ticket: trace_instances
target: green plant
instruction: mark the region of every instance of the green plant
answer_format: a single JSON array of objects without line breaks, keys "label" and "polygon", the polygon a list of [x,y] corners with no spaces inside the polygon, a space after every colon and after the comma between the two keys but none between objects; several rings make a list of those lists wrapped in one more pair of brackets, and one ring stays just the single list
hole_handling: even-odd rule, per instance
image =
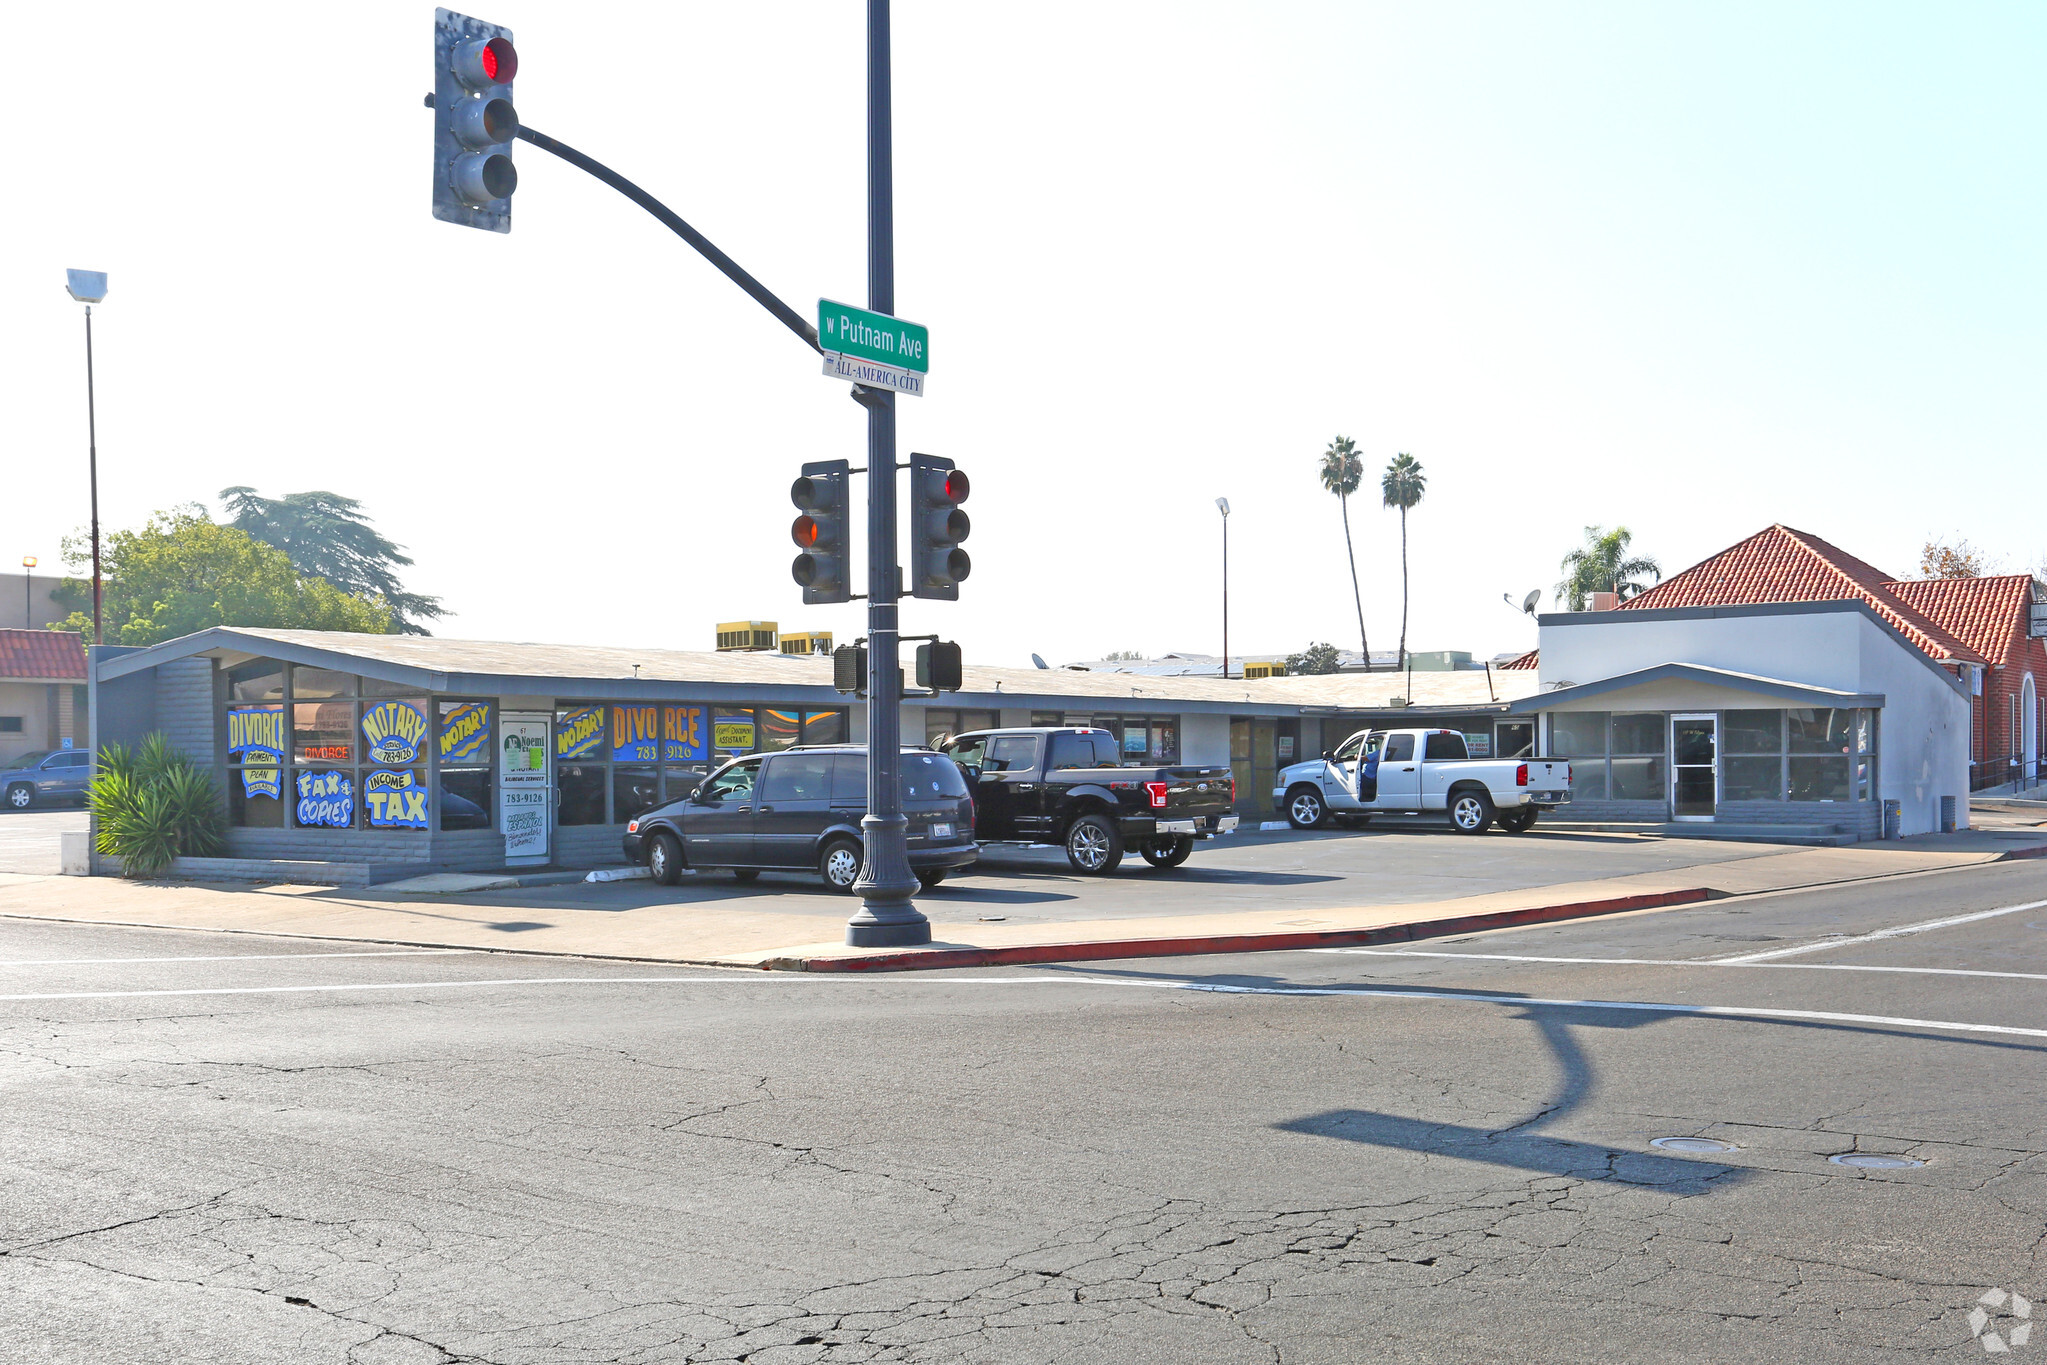
[{"label": "green plant", "polygon": [[1304,651],[1286,656],[1285,669],[1289,675],[1321,675],[1337,673],[1340,668],[1340,654],[1334,645],[1326,643],[1311,643]]},{"label": "green plant", "polygon": [[1420,463],[1407,453],[1400,453],[1390,462],[1382,479],[1382,500],[1385,507],[1399,509],[1401,530],[1402,598],[1401,626],[1397,666],[1403,670],[1408,662],[1405,644],[1408,620],[1409,580],[1407,546],[1407,513],[1423,499],[1426,486],[1426,476]]},{"label": "green plant", "polygon": [[88,803],[98,823],[97,847],[99,852],[120,857],[127,877],[146,877],[160,874],[179,856],[218,856],[225,848],[225,819],[220,789],[211,773],[171,746],[166,736],[155,731],[136,752],[117,744],[102,748],[98,771],[88,791]]},{"label": "green plant", "polygon": [[1640,580],[1645,574],[1653,581],[1660,581],[1660,567],[1655,558],[1629,555],[1632,533],[1623,525],[1609,531],[1599,526],[1584,527],[1585,545],[1566,554],[1560,564],[1566,578],[1557,585],[1557,594],[1571,612],[1585,611],[1590,593],[1612,591],[1622,602],[1640,594],[1647,586]]},{"label": "green plant", "polygon": [[1363,465],[1351,437],[1336,436],[1321,458],[1319,477],[1323,488],[1339,498],[1361,641],[1360,656],[1368,672],[1370,668],[1370,654],[1362,611],[1361,593],[1355,567],[1355,558],[1347,512],[1347,498],[1357,491],[1362,481]]}]

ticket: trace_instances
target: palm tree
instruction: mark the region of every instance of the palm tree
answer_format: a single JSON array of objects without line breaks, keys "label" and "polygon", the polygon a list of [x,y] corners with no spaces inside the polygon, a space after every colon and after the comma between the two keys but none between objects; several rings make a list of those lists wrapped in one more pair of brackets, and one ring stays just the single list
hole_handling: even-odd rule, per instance
[{"label": "palm tree", "polygon": [[1585,545],[1564,555],[1560,566],[1567,578],[1557,585],[1557,595],[1566,600],[1568,611],[1585,611],[1589,593],[1611,591],[1622,601],[1643,593],[1648,585],[1638,580],[1646,574],[1654,581],[1661,581],[1660,566],[1656,560],[1647,556],[1628,557],[1628,549],[1633,535],[1625,526],[1617,526],[1610,531],[1598,526],[1584,527]]},{"label": "palm tree", "polygon": [[1408,618],[1408,571],[1406,517],[1408,510],[1417,505],[1424,495],[1426,480],[1422,465],[1409,454],[1400,453],[1390,462],[1382,479],[1383,506],[1399,509],[1401,525],[1401,549],[1403,582],[1401,631],[1399,644],[1398,667],[1404,668],[1406,663],[1405,641]]},{"label": "palm tree", "polygon": [[1356,573],[1354,552],[1347,514],[1347,499],[1359,489],[1362,478],[1362,462],[1350,437],[1336,436],[1322,456],[1319,473],[1321,483],[1325,490],[1339,497],[1361,640],[1361,656],[1368,672],[1370,668],[1370,655],[1362,613],[1361,594]]}]

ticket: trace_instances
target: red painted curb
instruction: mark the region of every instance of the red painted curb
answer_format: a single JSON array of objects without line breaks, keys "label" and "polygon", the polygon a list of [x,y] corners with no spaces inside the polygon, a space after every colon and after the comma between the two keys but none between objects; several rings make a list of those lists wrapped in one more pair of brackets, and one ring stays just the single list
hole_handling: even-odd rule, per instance
[{"label": "red painted curb", "polygon": [[891,971],[1269,951],[1406,942],[1470,932],[1699,902],[1712,894],[1704,887],[1599,900],[1474,914],[1447,919],[1378,926],[1369,929],[1150,938],[1030,945],[1002,948],[921,948],[857,957],[776,958],[760,963],[762,969],[825,972]]}]

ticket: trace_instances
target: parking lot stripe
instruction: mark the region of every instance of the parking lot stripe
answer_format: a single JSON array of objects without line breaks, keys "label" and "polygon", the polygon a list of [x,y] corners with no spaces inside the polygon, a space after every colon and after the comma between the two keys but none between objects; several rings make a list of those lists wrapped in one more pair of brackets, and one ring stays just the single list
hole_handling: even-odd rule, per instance
[{"label": "parking lot stripe", "polygon": [[1763,969],[1888,973],[2040,980],[2047,980],[2047,973],[2008,972],[1984,970],[1850,964],[1778,962],[1755,962],[1738,959],[1650,959],[1567,957],[1348,948],[1329,948],[1309,950],[1320,953],[1574,965],[1639,965],[1665,967],[1753,967]]},{"label": "parking lot stripe", "polygon": [[46,959],[0,960],[0,968],[45,966],[160,964],[198,962],[255,961],[303,959],[473,955],[487,951],[482,949],[440,948],[324,952],[320,953],[254,954],[76,959]]},{"label": "parking lot stripe", "polygon": [[[891,983],[932,986],[1071,985],[1186,991],[1205,994],[1417,1001],[1619,1011],[1742,1019],[1828,1022],[2047,1039],[2047,1029],[1829,1011],[1664,1002],[1542,998],[1519,995],[1359,987],[1286,987],[1243,985],[1167,978],[1112,978],[1048,975],[1031,977],[896,977]],[[803,983],[821,986],[862,984],[872,990],[872,980],[839,976],[740,972],[730,975],[700,976],[524,978],[459,981],[374,983],[19,994],[0,995],[0,1003],[82,1000],[444,990],[530,986],[581,986]]]},{"label": "parking lot stripe", "polygon": [[2037,900],[2021,904],[1894,927],[1862,935],[1826,939],[1786,948],[1737,955],[1713,960],[1717,962],[1742,964],[1753,963],[1810,952],[1869,943],[1932,931],[2047,907],[2047,900]]}]

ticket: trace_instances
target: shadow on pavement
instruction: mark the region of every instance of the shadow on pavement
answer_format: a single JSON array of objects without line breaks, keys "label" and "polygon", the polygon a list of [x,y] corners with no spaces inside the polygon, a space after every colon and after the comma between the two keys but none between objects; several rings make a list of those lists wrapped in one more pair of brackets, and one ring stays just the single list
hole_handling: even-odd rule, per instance
[{"label": "shadow on pavement", "polygon": [[1681,1196],[1705,1192],[1713,1184],[1729,1185],[1748,1179],[1752,1171],[1716,1162],[1629,1151],[1509,1129],[1491,1130],[1343,1108],[1272,1125],[1279,1130],[1358,1143],[1476,1161],[1557,1176],[1657,1186]]}]

